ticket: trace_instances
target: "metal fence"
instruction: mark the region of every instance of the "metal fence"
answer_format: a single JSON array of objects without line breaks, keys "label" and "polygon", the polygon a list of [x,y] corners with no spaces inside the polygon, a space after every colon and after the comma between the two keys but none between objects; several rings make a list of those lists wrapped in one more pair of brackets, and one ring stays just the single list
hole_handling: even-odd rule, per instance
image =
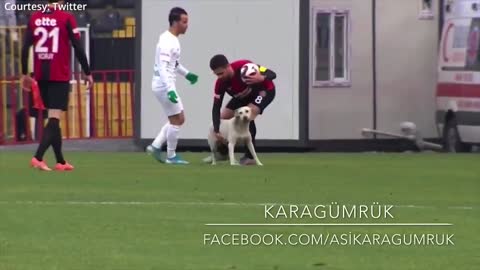
[{"label": "metal fence", "polygon": [[[74,79],[70,81],[71,87],[68,110],[62,116],[61,122],[62,133],[65,139],[110,138],[133,137],[134,82],[134,70],[105,70],[92,72],[95,83],[91,90],[87,90],[80,73],[74,73]],[[0,78],[0,144],[11,144],[28,143],[38,140],[41,136],[47,115],[45,111],[40,111],[32,107],[32,94],[21,89],[18,75]]]}]

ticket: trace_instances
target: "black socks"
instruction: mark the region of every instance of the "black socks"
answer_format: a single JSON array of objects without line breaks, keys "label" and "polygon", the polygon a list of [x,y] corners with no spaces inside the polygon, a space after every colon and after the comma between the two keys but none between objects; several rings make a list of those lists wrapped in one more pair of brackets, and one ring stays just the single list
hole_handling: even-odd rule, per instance
[{"label": "black socks", "polygon": [[[257,129],[256,131],[256,126],[254,121],[251,121],[249,126],[249,130],[251,134],[252,139],[252,143],[254,147],[256,147],[255,140]],[[253,156],[248,149],[247,145],[246,147],[245,157],[250,158],[248,159],[253,159]]]},{"label": "black socks", "polygon": [[54,151],[57,163],[66,164],[61,150],[62,146],[62,138],[61,131],[59,123],[59,119],[55,118],[49,118],[48,122],[46,126],[40,143],[35,156],[36,160],[42,161],[45,153],[50,145],[51,145]]}]

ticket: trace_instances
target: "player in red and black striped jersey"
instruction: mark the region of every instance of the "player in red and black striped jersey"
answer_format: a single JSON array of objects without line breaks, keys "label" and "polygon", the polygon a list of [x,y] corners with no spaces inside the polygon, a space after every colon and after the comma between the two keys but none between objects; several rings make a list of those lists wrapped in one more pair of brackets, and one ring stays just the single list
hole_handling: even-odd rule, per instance
[{"label": "player in red and black striped jersey", "polygon": [[33,44],[34,75],[38,83],[43,102],[48,110],[48,122],[35,155],[31,161],[31,165],[42,170],[51,170],[43,160],[44,154],[51,144],[57,160],[55,170],[73,170],[73,166],[65,161],[62,152],[62,137],[59,123],[62,111],[66,111],[68,107],[68,100],[70,88],[71,68],[71,46],[73,46],[76,55],[86,76],[87,87],[92,88],[93,81],[85,52],[80,43],[80,36],[74,16],[68,12],[60,10],[58,4],[63,4],[63,0],[49,0],[49,5],[47,11],[39,11],[32,14],[27,27],[24,44],[22,50],[22,87],[27,91],[34,80],[28,76],[28,59],[29,49]]},{"label": "player in red and black striped jersey", "polygon": [[[260,114],[262,114],[265,109],[273,100],[275,96],[275,85],[273,81],[276,77],[276,72],[259,65],[259,72],[245,79],[245,83],[242,79],[241,68],[247,63],[252,63],[248,60],[239,60],[229,63],[228,59],[223,55],[216,55],[210,59],[210,68],[218,78],[215,84],[214,100],[212,111],[212,118],[214,131],[219,142],[225,142],[225,139],[219,134],[220,119],[229,119],[234,117],[234,111],[243,106],[249,106],[252,111],[252,120],[249,127],[253,143],[255,146],[256,126],[254,120]],[[240,160],[241,164],[249,165],[250,164],[255,164],[252,155],[247,149],[244,157]],[[221,107],[225,93],[229,94],[232,98],[221,112]]]}]

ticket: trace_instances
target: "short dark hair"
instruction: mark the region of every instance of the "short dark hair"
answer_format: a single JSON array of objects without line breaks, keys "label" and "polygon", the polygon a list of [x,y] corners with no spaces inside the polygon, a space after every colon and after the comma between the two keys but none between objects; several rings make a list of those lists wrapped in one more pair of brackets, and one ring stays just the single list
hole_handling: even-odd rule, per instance
[{"label": "short dark hair", "polygon": [[211,70],[214,70],[221,67],[226,67],[229,63],[229,62],[225,55],[221,54],[216,54],[218,55],[213,56],[210,61],[210,66]]},{"label": "short dark hair", "polygon": [[51,3],[55,3],[61,1],[59,0],[50,0],[47,2]]},{"label": "short dark hair", "polygon": [[181,17],[181,15],[188,15],[186,11],[183,8],[179,7],[175,7],[170,10],[170,11],[168,19],[169,21],[170,26],[172,26],[174,22],[176,22],[180,21]]}]

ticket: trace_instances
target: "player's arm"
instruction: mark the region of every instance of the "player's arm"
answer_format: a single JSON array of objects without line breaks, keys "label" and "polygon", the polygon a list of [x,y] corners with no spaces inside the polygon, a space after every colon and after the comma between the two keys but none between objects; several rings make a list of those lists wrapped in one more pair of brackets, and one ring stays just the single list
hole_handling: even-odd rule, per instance
[{"label": "player's arm", "polygon": [[187,69],[181,64],[177,61],[176,66],[176,72],[182,76],[184,76],[191,84],[195,84],[198,80],[198,75],[195,74],[191,72]]},{"label": "player's arm", "polygon": [[74,50],[75,55],[79,62],[81,66],[83,71],[87,76],[91,74],[90,68],[86,54],[84,49],[80,41],[80,34],[75,20],[72,15],[68,21],[67,22],[67,30],[69,37],[71,43]]},{"label": "player's arm", "polygon": [[169,79],[167,68],[172,56],[171,48],[169,46],[165,46],[165,45],[161,43],[157,45],[156,52],[155,66],[154,68],[155,76],[158,76],[160,79],[162,89],[175,90],[174,84],[171,79]]},{"label": "player's arm", "polygon": [[249,85],[260,83],[261,83],[266,80],[268,80],[270,81],[275,79],[277,75],[276,74],[274,71],[263,66],[259,65],[259,70],[260,72],[250,76],[245,79],[245,83]]},{"label": "player's arm", "polygon": [[218,79],[215,86],[214,103],[213,101],[212,114],[212,118],[213,128],[215,133],[219,133],[220,128],[221,116],[221,108],[223,101],[225,90],[222,84]]},{"label": "player's arm", "polygon": [[21,55],[22,70],[21,85],[24,90],[29,90],[32,80],[28,75],[27,77],[28,71],[28,66],[29,52],[30,48],[33,44],[33,33],[30,24],[30,22],[27,27],[22,48]]},{"label": "player's arm", "polygon": [[91,88],[93,85],[93,79],[87,57],[84,49],[80,41],[80,35],[75,18],[71,15],[67,21],[67,26],[66,24],[68,36],[74,50],[75,55],[79,62],[83,71],[86,76],[87,82],[87,88]]},{"label": "player's arm", "polygon": [[156,76],[160,77],[161,88],[167,89],[167,95],[169,100],[173,103],[178,103],[178,96],[176,90],[175,85],[172,80],[169,76],[168,69],[168,64],[170,63],[172,55],[172,48],[161,43],[156,46],[157,47],[154,71]]},{"label": "player's arm", "polygon": [[276,73],[272,70],[260,65],[258,65],[259,67],[260,74],[264,76],[265,80],[273,80],[277,77]]},{"label": "player's arm", "polygon": [[24,42],[22,48],[21,58],[22,68],[22,75],[27,75],[28,73],[28,60],[30,47],[33,45],[33,35],[32,30],[30,26],[30,24],[28,24],[25,35]]}]

